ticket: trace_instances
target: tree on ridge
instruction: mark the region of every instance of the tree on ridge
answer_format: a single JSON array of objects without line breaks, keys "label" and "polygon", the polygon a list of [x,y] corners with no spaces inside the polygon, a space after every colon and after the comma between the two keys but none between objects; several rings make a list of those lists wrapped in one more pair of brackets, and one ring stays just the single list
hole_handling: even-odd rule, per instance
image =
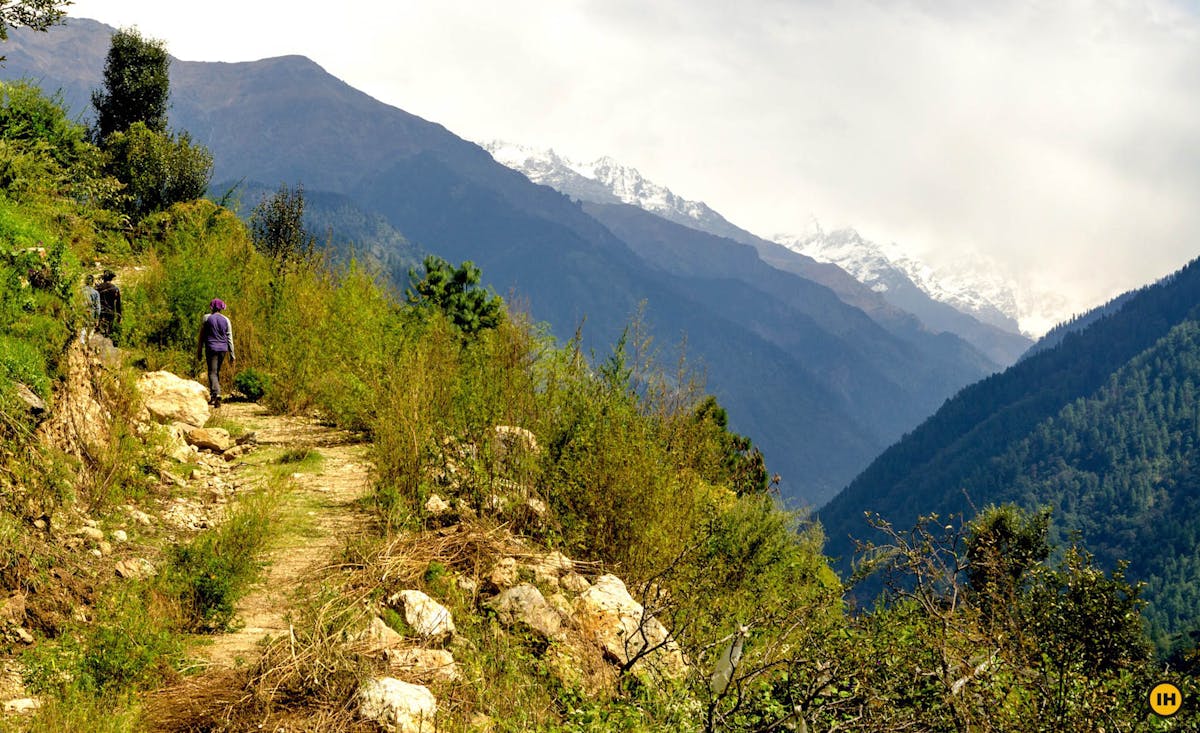
[{"label": "tree on ridge", "polygon": [[143,122],[149,130],[159,133],[166,132],[169,88],[169,58],[163,41],[143,37],[134,27],[117,31],[112,37],[104,68],[104,89],[92,92],[92,104],[96,111],[95,135],[96,141],[102,143],[113,133],[126,132],[135,122]]}]

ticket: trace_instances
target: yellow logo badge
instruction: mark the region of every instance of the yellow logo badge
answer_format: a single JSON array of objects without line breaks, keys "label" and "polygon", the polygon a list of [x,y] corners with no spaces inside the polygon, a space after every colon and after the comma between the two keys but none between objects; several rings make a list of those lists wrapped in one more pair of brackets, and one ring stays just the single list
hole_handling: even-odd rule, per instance
[{"label": "yellow logo badge", "polygon": [[1170,717],[1179,712],[1183,704],[1183,695],[1178,686],[1168,682],[1160,682],[1151,689],[1148,698],[1151,711],[1156,715],[1162,717]]}]

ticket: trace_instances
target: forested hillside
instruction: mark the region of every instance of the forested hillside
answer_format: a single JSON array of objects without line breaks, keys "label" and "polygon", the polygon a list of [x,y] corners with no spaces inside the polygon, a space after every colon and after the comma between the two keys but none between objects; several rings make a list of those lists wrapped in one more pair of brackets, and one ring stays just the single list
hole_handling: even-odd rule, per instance
[{"label": "forested hillside", "polygon": [[1200,406],[1194,396],[1200,376],[1200,349],[1195,338],[1200,307],[1200,263],[1194,262],[1172,276],[1123,298],[1124,304],[1081,329],[1064,334],[1057,345],[1034,354],[1003,373],[965,389],[917,429],[883,454],[820,514],[829,534],[831,553],[846,560],[852,548],[849,537],[870,537],[862,512],[876,512],[902,526],[929,512],[972,514],[976,507],[1010,501],[1029,508],[1050,506],[1061,538],[1074,531],[1108,568],[1128,560],[1130,577],[1148,583],[1145,595],[1159,645],[1171,644],[1166,635],[1188,633],[1200,619],[1200,598],[1194,593],[1200,580],[1195,563],[1195,508],[1200,492],[1195,472],[1200,442]]}]

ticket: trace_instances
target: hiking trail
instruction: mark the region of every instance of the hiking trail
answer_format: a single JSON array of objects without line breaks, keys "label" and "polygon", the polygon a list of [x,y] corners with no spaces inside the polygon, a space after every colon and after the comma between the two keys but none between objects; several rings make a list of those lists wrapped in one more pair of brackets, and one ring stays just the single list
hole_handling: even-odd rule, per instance
[{"label": "hiking trail", "polygon": [[273,456],[272,447],[288,451],[312,449],[322,457],[317,471],[297,471],[288,479],[279,506],[284,523],[263,559],[265,566],[260,580],[236,606],[235,631],[211,636],[212,643],[197,648],[197,655],[207,660],[210,671],[238,668],[257,661],[261,639],[289,633],[287,618],[296,588],[322,568],[337,561],[337,556],[348,540],[364,532],[370,520],[357,501],[370,492],[371,470],[367,444],[352,433],[319,424],[310,418],[273,414],[256,403],[231,403],[218,407],[217,415],[255,431],[259,448],[233,469],[245,471],[248,466],[264,466],[262,455]]}]

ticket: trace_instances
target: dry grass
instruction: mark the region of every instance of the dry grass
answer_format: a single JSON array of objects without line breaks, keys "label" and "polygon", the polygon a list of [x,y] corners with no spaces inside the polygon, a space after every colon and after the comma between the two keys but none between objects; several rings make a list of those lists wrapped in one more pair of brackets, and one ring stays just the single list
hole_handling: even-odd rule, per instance
[{"label": "dry grass", "polygon": [[[472,523],[430,531],[408,533],[371,542],[361,540],[345,548],[340,562],[318,570],[298,584],[308,595],[297,599],[290,631],[265,642],[258,662],[242,671],[215,670],[159,692],[146,701],[146,718],[152,729],[168,731],[299,730],[345,731],[376,730],[356,717],[354,693],[369,676],[390,673],[378,646],[363,633],[385,598],[397,589],[425,587],[429,567],[439,565],[461,577],[483,579],[502,556],[533,560],[542,554],[503,527]],[[499,681],[493,673],[494,665],[524,664],[516,659],[533,660],[524,643],[476,617],[477,597],[455,589],[449,602],[462,626],[473,627],[475,639],[468,644],[469,656],[458,660],[468,679],[455,683],[434,683],[439,701],[439,730],[467,729],[470,716],[480,711],[490,712],[491,702],[512,698],[514,706],[529,703],[529,690],[501,690],[506,685],[528,686],[530,669],[515,666]],[[573,657],[546,662],[578,666],[582,682],[608,669],[601,659]],[[540,725],[557,717],[543,691],[536,701],[548,709],[515,711],[522,720]]]},{"label": "dry grass", "polygon": [[272,731],[278,733],[293,731],[327,731],[331,733],[354,733],[379,730],[376,725],[358,719],[350,707],[324,704],[314,700],[306,704],[284,705],[263,705],[247,687],[248,672],[223,670],[187,680],[181,684],[158,691],[144,701],[142,722],[146,730],[161,731],[165,733],[243,731]]}]

